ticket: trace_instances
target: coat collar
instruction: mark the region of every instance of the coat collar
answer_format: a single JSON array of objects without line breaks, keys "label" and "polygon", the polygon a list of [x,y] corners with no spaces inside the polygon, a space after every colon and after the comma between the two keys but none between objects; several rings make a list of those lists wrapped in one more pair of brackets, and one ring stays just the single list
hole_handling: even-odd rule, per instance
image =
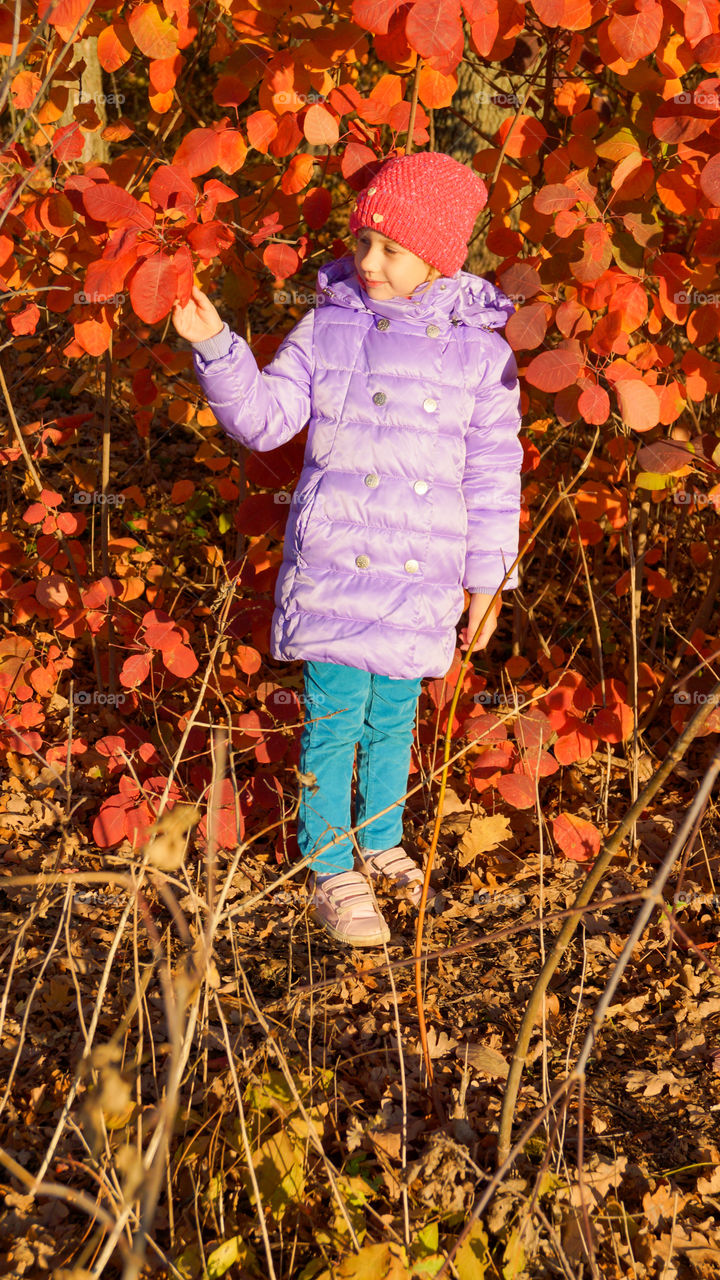
[{"label": "coat collar", "polygon": [[318,269],[317,290],[319,304],[326,301],[351,309],[373,313],[391,320],[416,321],[423,327],[431,320],[445,329],[454,324],[493,329],[503,327],[515,310],[512,301],[497,287],[482,277],[460,270],[451,277],[440,277],[428,288],[418,287],[411,296],[382,301],[371,298],[361,286],[354,265],[353,254],[344,256]]}]

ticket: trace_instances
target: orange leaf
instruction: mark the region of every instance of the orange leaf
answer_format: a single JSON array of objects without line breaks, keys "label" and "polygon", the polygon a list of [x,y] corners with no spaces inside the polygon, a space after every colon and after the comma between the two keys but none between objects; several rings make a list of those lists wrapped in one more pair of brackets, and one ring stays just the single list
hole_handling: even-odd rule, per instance
[{"label": "orange leaf", "polygon": [[11,93],[15,108],[24,111],[30,107],[42,86],[42,82],[37,74],[27,70],[19,72],[11,82]]},{"label": "orange leaf", "polygon": [[426,108],[440,108],[450,106],[453,97],[458,88],[458,77],[454,74],[445,75],[438,71],[432,70],[428,65],[422,65],[418,77],[418,97]]},{"label": "orange leaf", "polygon": [[173,503],[183,503],[189,500],[195,492],[196,488],[196,483],[189,480],[177,480],[173,486],[171,493],[170,498]]},{"label": "orange leaf", "polygon": [[247,117],[246,122],[247,135],[250,146],[266,155],[270,143],[278,133],[278,120],[271,112],[264,110],[259,110]]},{"label": "orange leaf", "polygon": [[311,145],[333,147],[339,141],[339,129],[337,120],[326,107],[319,103],[309,106],[304,118],[303,125],[304,136]]},{"label": "orange leaf", "polygon": [[124,22],[119,21],[103,28],[98,35],[97,46],[98,59],[103,70],[109,73],[116,71],[128,61],[133,51],[133,41],[129,26]]},{"label": "orange leaf", "polygon": [[164,17],[154,2],[140,5],[129,12],[128,25],[136,45],[147,58],[154,59],[170,58],[177,51],[178,32],[168,17]]},{"label": "orange leaf", "polygon": [[594,824],[568,812],[563,812],[553,820],[553,834],[556,842],[566,857],[574,861],[585,862],[592,860],[597,856],[602,842],[601,834]]},{"label": "orange leaf", "polygon": [[[641,7],[623,2],[613,7],[613,15],[607,23],[607,30],[610,41],[625,62],[633,63],[654,53],[658,46],[663,24],[663,7],[652,0],[645,0]],[[626,8],[626,13],[619,12],[619,8]]]},{"label": "orange leaf", "polygon": [[315,161],[313,156],[305,153],[301,153],[292,157],[281,180],[281,188],[285,194],[293,195],[304,189],[312,179]]},{"label": "orange leaf", "polygon": [[614,388],[623,422],[634,431],[647,431],[658,425],[660,418],[660,402],[656,390],[642,379],[620,379],[615,383]]}]

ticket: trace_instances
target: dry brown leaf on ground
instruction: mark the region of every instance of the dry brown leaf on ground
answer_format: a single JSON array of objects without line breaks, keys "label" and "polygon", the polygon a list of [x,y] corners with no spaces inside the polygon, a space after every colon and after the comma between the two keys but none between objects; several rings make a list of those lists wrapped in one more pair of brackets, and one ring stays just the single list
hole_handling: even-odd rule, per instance
[{"label": "dry brown leaf on ground", "polygon": [[509,1072],[509,1066],[503,1055],[497,1050],[489,1046],[475,1042],[462,1044],[456,1049],[456,1056],[459,1062],[463,1067],[466,1062],[474,1071],[488,1075],[494,1078],[506,1078]]},{"label": "dry brown leaf on ground", "polygon": [[464,867],[476,857],[499,846],[504,841],[512,839],[512,832],[508,818],[500,813],[489,817],[473,817],[467,830],[462,837],[458,845],[458,853],[460,865]]},{"label": "dry brown leaf on ground", "polygon": [[670,1096],[676,1096],[682,1093],[686,1086],[686,1082],[677,1079],[673,1072],[667,1069],[657,1072],[639,1069],[634,1069],[625,1075],[624,1080],[629,1093],[636,1093],[642,1090],[642,1097],[654,1097],[660,1094],[667,1086]]}]

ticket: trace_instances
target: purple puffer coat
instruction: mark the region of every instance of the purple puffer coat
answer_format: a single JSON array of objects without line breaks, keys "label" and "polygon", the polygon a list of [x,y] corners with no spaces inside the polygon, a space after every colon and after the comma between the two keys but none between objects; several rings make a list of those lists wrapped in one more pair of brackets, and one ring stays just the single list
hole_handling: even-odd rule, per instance
[{"label": "purple puffer coat", "polygon": [[[488,281],[464,270],[436,280],[429,289],[387,301],[371,300],[358,281],[351,255],[319,269],[317,303],[286,336],[272,361],[260,372],[247,342],[225,326],[219,335],[193,346],[194,370],[209,404],[226,433],[255,451],[280,447],[310,422],[303,468],[288,510],[283,557],[276,581],[270,652],[277,661],[310,660],[337,663],[396,678],[442,677],[452,664],[464,602],[463,592],[494,592],[518,549],[521,450],[518,371],[511,347],[497,331],[515,310],[510,300]],[[517,587],[517,570],[505,585]]]}]

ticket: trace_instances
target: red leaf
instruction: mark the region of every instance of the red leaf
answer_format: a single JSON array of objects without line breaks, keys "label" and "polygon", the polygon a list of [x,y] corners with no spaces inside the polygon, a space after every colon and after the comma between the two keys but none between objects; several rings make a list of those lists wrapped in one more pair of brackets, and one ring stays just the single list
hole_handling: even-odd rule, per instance
[{"label": "red leaf", "polygon": [[572,209],[578,201],[578,191],[564,184],[555,183],[544,186],[536,194],[533,202],[536,210],[541,214],[549,215],[559,211]]},{"label": "red leaf", "polygon": [[224,129],[217,133],[218,142],[217,165],[224,173],[231,175],[238,171],[244,163],[248,149],[240,130]]},{"label": "red leaf", "polygon": [[720,154],[715,154],[704,167],[700,175],[700,185],[704,195],[713,206],[720,207]]},{"label": "red leaf", "polygon": [[504,800],[513,807],[518,809],[534,807],[536,801],[536,790],[534,782],[528,777],[523,774],[512,773],[500,777],[495,784],[496,788]]},{"label": "red leaf", "polygon": [[45,520],[47,513],[46,508],[40,503],[33,503],[25,511],[22,518],[26,523],[31,524],[40,523]]},{"label": "red leaf", "polygon": [[553,753],[560,764],[565,766],[580,761],[588,759],[592,756],[598,744],[599,739],[590,726],[576,721],[570,732],[560,734],[553,745]]},{"label": "red leaf", "polygon": [[536,748],[522,753],[520,761],[513,766],[513,772],[525,775],[531,778],[550,776],[557,772],[559,766],[555,757],[551,753]]},{"label": "red leaf", "polygon": [[129,286],[130,299],[134,310],[140,319],[150,324],[157,322],[168,314],[177,295],[178,287],[178,277],[173,261],[162,253],[157,253],[142,261],[132,275]]},{"label": "red leaf", "polygon": [[397,9],[403,4],[405,0],[353,0],[352,9],[353,20],[366,30],[386,35],[390,20]]},{"label": "red leaf", "polygon": [[219,76],[213,90],[213,99],[218,106],[238,106],[245,102],[250,95],[251,89],[236,75],[224,74]]},{"label": "red leaf", "polygon": [[163,661],[167,669],[174,675],[181,678],[188,678],[197,670],[199,663],[192,649],[188,645],[181,644],[169,651],[165,649],[162,652]]},{"label": "red leaf", "polygon": [[65,581],[60,575],[53,573],[39,581],[36,588],[36,599],[47,608],[60,608],[68,602],[69,594]]},{"label": "red leaf", "polygon": [[546,304],[542,303],[536,303],[524,307],[509,318],[505,331],[506,338],[514,350],[533,349],[541,345],[544,341],[547,330]]},{"label": "red leaf", "polygon": [[308,227],[312,230],[317,230],[323,227],[327,221],[332,208],[332,199],[329,191],[325,188],[314,187],[309,189],[302,202],[302,213]]},{"label": "red leaf", "polygon": [[189,216],[194,216],[196,199],[198,192],[188,173],[180,164],[175,163],[171,165],[161,165],[154,172],[150,180],[148,189],[151,200],[163,210],[178,208]]},{"label": "red leaf", "polygon": [[183,166],[191,177],[201,174],[214,167],[218,164],[220,149],[219,136],[218,132],[210,128],[199,128],[190,131],[181,142],[174,155],[173,162]]},{"label": "red leaf", "polygon": [[527,368],[525,376],[530,385],[547,392],[556,392],[575,383],[581,371],[582,363],[580,356],[576,352],[561,348],[545,352],[534,357]]},{"label": "red leaf", "polygon": [[143,638],[146,643],[153,648],[160,649],[167,648],[172,649],[182,642],[182,638],[172,621],[159,621],[144,627],[144,633]]},{"label": "red leaf", "polygon": [[100,848],[106,848],[119,844],[125,837],[127,812],[125,798],[116,794],[104,802],[93,824],[93,839]]},{"label": "red leaf", "polygon": [[610,399],[605,389],[597,385],[585,388],[578,398],[578,409],[584,421],[593,425],[601,425],[608,421],[610,414]]},{"label": "red leaf", "polygon": [[618,743],[626,740],[633,734],[634,717],[632,708],[626,703],[616,702],[609,707],[599,710],[594,717],[592,727],[602,740],[612,743]]},{"label": "red leaf", "polygon": [[299,265],[299,257],[295,249],[288,245],[282,244],[270,243],[263,252],[263,261],[276,278],[283,280],[294,274]]},{"label": "red leaf", "polygon": [[154,225],[155,217],[153,210],[147,205],[143,204],[122,188],[110,183],[97,183],[85,189],[82,193],[82,199],[86,212],[96,221],[107,224],[129,222],[145,229]]},{"label": "red leaf", "polygon": [[356,142],[350,142],[345,148],[341,162],[341,169],[343,176],[350,187],[354,190],[359,191],[368,183],[378,168],[378,159],[375,153],[366,145]]},{"label": "red leaf", "polygon": [[553,820],[553,835],[556,842],[566,857],[574,861],[583,862],[594,860],[599,851],[602,840],[601,832],[590,822],[568,812],[563,812]]},{"label": "red leaf", "polygon": [[11,330],[15,335],[31,334],[35,332],[41,312],[35,303],[29,303],[20,311],[8,317],[8,322]]},{"label": "red leaf", "polygon": [[214,221],[206,224],[193,227],[188,236],[188,241],[193,250],[203,259],[208,260],[215,256],[222,250],[231,246],[234,241],[234,235],[230,228],[222,222]]},{"label": "red leaf", "polygon": [[52,148],[56,159],[63,162],[79,159],[82,154],[84,143],[84,136],[77,122],[75,121],[67,125],[56,128],[52,141]]},{"label": "red leaf", "polygon": [[449,75],[463,58],[463,33],[460,0],[446,0],[442,5],[435,0],[418,0],[409,11],[405,29],[406,38],[411,47],[425,58],[439,59],[442,65],[433,64],[434,69]]},{"label": "red leaf", "polygon": [[136,653],[130,655],[125,661],[119,675],[120,683],[127,688],[133,688],[143,683],[149,673],[151,662],[150,655],[146,653]]}]

